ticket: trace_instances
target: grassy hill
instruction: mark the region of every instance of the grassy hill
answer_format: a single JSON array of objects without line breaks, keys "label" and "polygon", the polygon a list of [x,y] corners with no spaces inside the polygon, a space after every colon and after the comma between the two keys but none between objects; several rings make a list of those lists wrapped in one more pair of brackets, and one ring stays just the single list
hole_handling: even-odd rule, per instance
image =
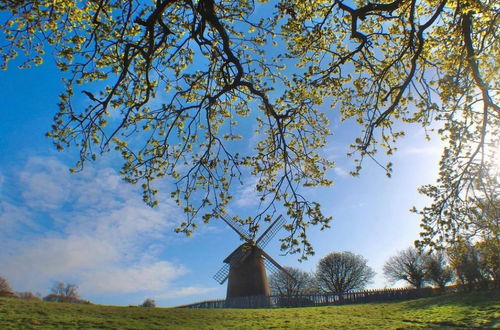
[{"label": "grassy hill", "polygon": [[418,327],[428,328],[433,327],[473,328],[500,327],[500,291],[466,293],[419,299],[403,302],[365,304],[321,307],[241,310],[233,309],[197,309],[119,307],[98,305],[80,305],[5,298],[0,298],[0,329],[62,328],[66,329],[70,328],[156,329],[214,329],[225,328],[248,329],[322,329],[343,328],[364,329],[368,328],[387,329]]}]

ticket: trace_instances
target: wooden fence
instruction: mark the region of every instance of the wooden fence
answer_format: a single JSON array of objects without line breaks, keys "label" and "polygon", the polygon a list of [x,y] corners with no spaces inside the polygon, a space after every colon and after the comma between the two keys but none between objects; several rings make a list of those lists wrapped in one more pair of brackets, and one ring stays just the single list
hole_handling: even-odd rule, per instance
[{"label": "wooden fence", "polygon": [[362,303],[412,299],[426,297],[441,294],[450,290],[427,288],[416,289],[406,288],[400,289],[369,290],[359,291],[353,291],[341,294],[317,294],[286,296],[282,295],[266,296],[255,296],[226,299],[211,300],[180,306],[177,308],[263,308],[296,307],[319,306],[345,304]]}]

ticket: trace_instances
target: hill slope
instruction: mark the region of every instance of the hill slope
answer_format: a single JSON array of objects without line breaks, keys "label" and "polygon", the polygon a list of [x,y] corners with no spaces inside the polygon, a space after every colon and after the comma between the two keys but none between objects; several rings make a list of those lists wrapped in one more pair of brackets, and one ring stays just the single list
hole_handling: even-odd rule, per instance
[{"label": "hill slope", "polygon": [[419,299],[405,302],[381,303],[305,308],[247,310],[225,309],[200,309],[150,308],[122,307],[95,305],[79,305],[4,298],[0,298],[0,329],[61,328],[80,328],[159,329],[211,329],[228,328],[251,329],[320,329],[343,328],[381,328],[388,329],[416,327],[452,327],[457,328],[500,327],[500,291],[466,293]]}]

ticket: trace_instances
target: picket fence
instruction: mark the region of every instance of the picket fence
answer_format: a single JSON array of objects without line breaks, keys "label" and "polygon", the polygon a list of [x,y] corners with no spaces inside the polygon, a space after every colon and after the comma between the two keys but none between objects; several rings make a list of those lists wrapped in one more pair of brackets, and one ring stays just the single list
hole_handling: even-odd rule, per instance
[{"label": "picket fence", "polygon": [[225,299],[209,300],[186,305],[178,306],[178,308],[266,308],[295,307],[322,306],[344,304],[362,303],[412,299],[432,296],[445,293],[443,289],[427,288],[414,289],[412,288],[401,288],[399,289],[367,290],[346,292],[342,294],[321,294],[297,295],[289,296],[283,295],[261,296],[254,296]]}]

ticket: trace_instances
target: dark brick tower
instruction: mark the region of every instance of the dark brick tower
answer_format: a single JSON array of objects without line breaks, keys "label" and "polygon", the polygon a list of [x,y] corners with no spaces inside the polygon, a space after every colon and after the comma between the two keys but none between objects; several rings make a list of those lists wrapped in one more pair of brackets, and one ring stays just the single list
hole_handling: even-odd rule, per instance
[{"label": "dark brick tower", "polygon": [[[229,272],[227,292],[227,298],[250,296],[269,296],[270,292],[266,272],[264,261],[261,251],[258,247],[252,246],[250,253],[243,261],[231,263]],[[240,250],[246,248],[245,243],[234,252],[234,254],[239,253]],[[224,262],[229,262],[229,261],[233,255],[232,253]]]}]

